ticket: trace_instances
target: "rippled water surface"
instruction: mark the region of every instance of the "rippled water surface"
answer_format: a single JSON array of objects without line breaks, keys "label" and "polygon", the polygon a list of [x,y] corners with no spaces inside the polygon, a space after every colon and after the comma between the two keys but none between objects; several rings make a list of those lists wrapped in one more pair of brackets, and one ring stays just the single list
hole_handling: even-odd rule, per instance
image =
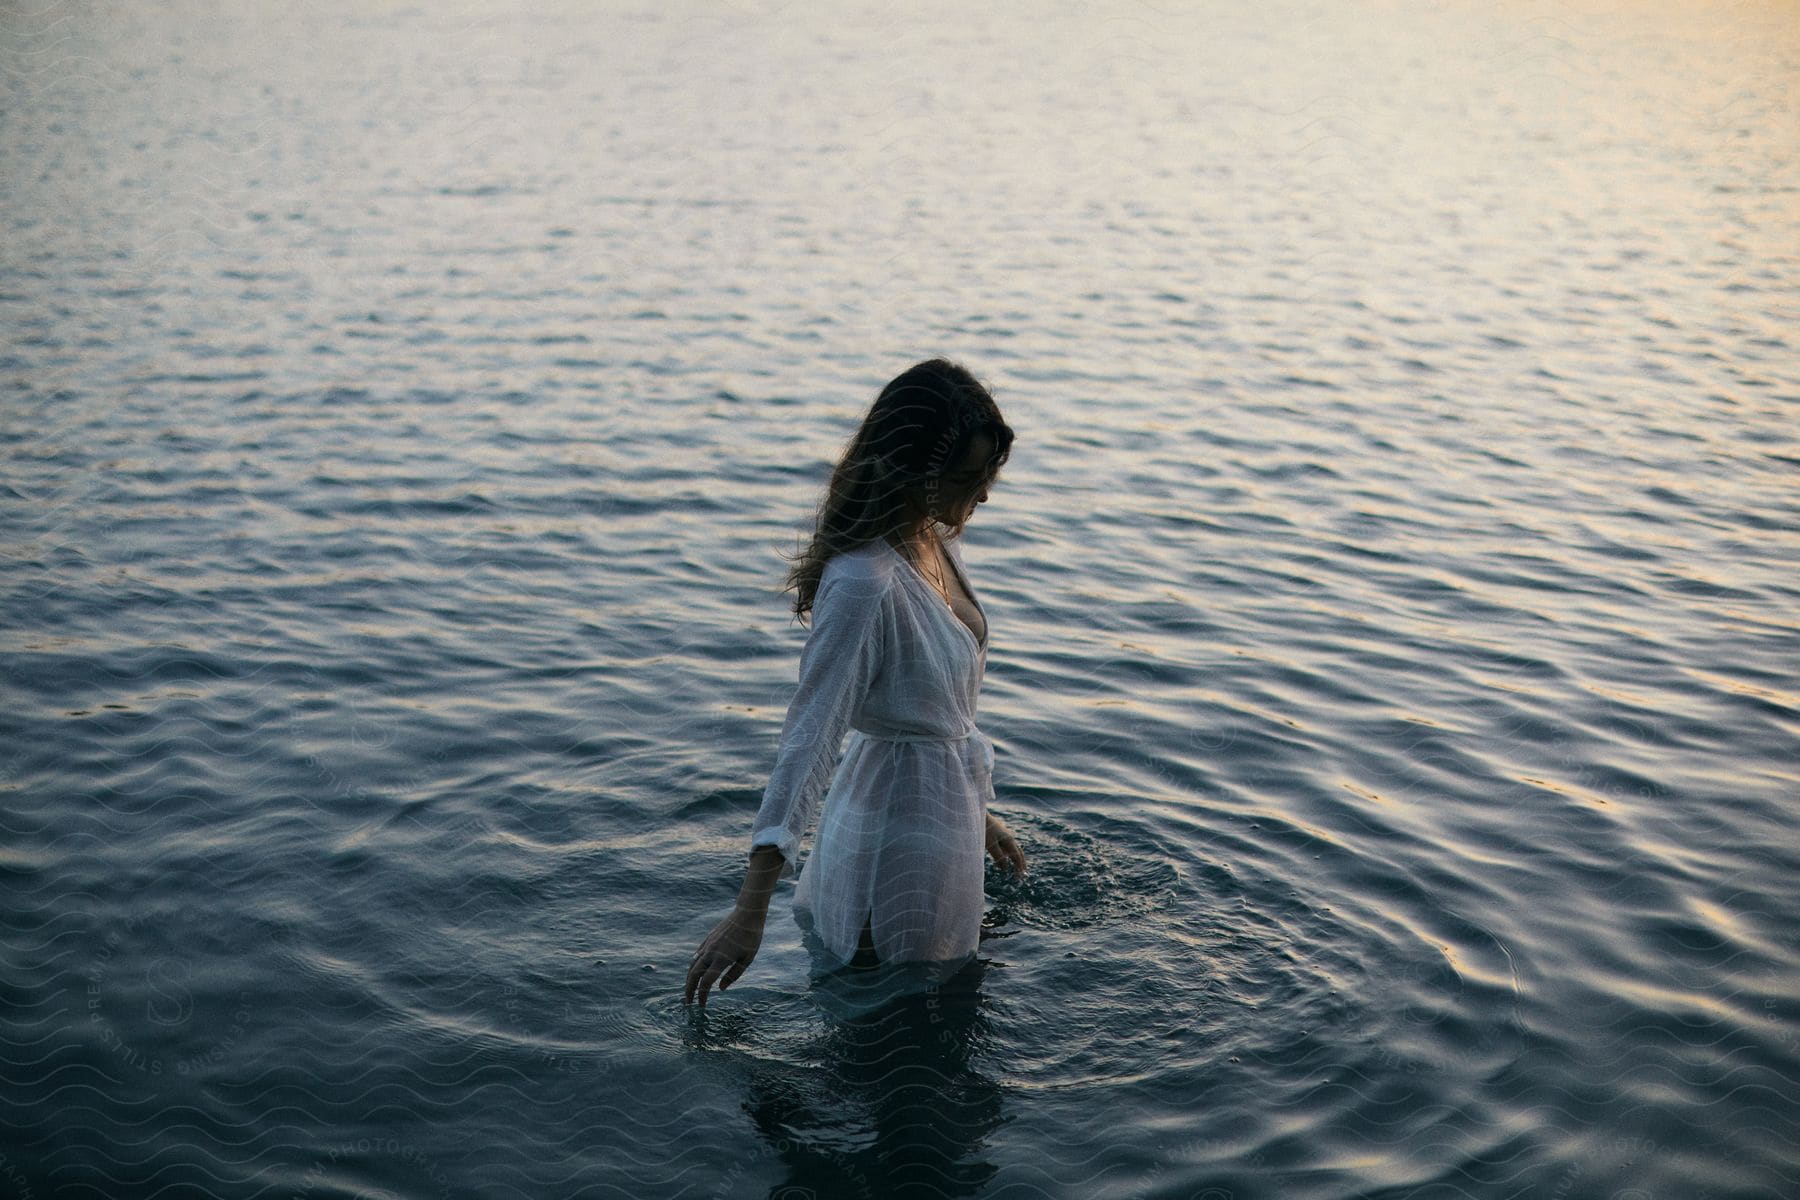
[{"label": "rippled water surface", "polygon": [[[780,1197],[1790,1197],[1800,1193],[1800,768],[1800,338],[1800,25],[1788,3],[1727,5],[1357,5],[565,8],[32,4],[0,8],[0,648],[4,1028],[0,1190],[11,1196]],[[679,999],[689,955],[733,899],[803,637],[778,586],[829,465],[883,380],[940,353],[990,380],[1019,442],[964,551],[993,626],[982,723],[998,745],[998,804],[1032,860],[1023,882],[990,869],[984,950],[957,985],[879,1021],[839,1021],[810,980],[784,883],[755,967],[701,1015]]]}]

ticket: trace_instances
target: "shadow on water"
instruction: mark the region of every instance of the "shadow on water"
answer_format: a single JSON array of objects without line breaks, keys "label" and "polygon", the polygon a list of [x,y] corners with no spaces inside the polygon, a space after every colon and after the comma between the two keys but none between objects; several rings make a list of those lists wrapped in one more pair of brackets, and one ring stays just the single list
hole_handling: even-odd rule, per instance
[{"label": "shadow on water", "polygon": [[972,956],[957,963],[838,968],[812,974],[812,996],[827,1017],[810,1070],[796,1071],[791,1064],[759,1063],[748,1080],[744,1108],[787,1174],[769,1193],[772,1200],[830,1197],[966,1196],[976,1194],[998,1170],[979,1156],[988,1138],[1001,1124],[1001,1086],[973,1065],[978,1051],[992,1040],[980,995],[987,963]]}]

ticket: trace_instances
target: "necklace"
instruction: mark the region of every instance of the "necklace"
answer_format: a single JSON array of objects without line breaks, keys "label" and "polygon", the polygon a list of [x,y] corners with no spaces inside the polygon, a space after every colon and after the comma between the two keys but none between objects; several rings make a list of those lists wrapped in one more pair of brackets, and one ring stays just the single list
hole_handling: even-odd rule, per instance
[{"label": "necklace", "polygon": [[[932,556],[934,562],[932,567],[933,585],[949,606],[951,602],[942,568],[943,564],[941,556],[934,552]],[[924,558],[923,541],[919,546],[919,552],[922,563]],[[933,536],[934,543],[938,540]]]}]

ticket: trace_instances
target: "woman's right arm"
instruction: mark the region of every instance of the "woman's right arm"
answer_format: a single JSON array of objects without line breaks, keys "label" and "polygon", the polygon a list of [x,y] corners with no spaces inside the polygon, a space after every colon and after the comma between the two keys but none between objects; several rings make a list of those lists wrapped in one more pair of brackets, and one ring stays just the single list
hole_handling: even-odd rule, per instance
[{"label": "woman's right arm", "polygon": [[709,991],[716,980],[722,992],[747,969],[760,946],[769,903],[785,864],[778,847],[763,844],[751,852],[746,875],[734,909],[705,938],[691,963],[686,982],[685,1001],[692,1004],[698,988],[699,1005],[704,1008]]},{"label": "woman's right arm", "polygon": [[779,849],[790,870],[831,777],[853,714],[868,692],[881,664],[884,579],[861,570],[830,571],[821,580],[812,613],[812,628],[801,654],[797,684],[784,719],[776,759],[753,824],[750,846],[773,845]]},{"label": "woman's right arm", "polygon": [[768,905],[785,865],[785,861],[778,847],[771,845],[761,845],[751,851],[745,878],[736,903],[737,911],[761,918],[766,916]]},{"label": "woman's right arm", "polygon": [[785,717],[776,762],[753,825],[749,866],[735,908],[705,938],[690,965],[685,993],[691,1001],[697,988],[702,1007],[715,979],[723,991],[748,968],[759,947],[770,901],[779,879],[788,871],[828,783],[853,712],[867,693],[880,665],[883,582],[880,578],[831,571],[823,578],[815,598],[812,629],[801,655],[797,686]]}]

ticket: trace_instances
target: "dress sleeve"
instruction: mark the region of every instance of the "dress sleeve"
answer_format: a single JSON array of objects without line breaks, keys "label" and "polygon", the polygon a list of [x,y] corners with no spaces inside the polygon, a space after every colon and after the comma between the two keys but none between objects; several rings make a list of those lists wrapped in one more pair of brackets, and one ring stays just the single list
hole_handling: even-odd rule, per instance
[{"label": "dress sleeve", "polygon": [[982,762],[981,796],[984,809],[997,799],[993,779],[995,756],[993,743],[986,734],[978,732]]},{"label": "dress sleeve", "polygon": [[797,686],[784,721],[776,762],[754,823],[750,846],[776,845],[785,861],[781,876],[791,875],[799,844],[827,787],[847,729],[879,669],[881,656],[880,619],[884,591],[878,580],[863,575],[828,571],[821,581],[812,610],[812,627],[801,655]]}]

